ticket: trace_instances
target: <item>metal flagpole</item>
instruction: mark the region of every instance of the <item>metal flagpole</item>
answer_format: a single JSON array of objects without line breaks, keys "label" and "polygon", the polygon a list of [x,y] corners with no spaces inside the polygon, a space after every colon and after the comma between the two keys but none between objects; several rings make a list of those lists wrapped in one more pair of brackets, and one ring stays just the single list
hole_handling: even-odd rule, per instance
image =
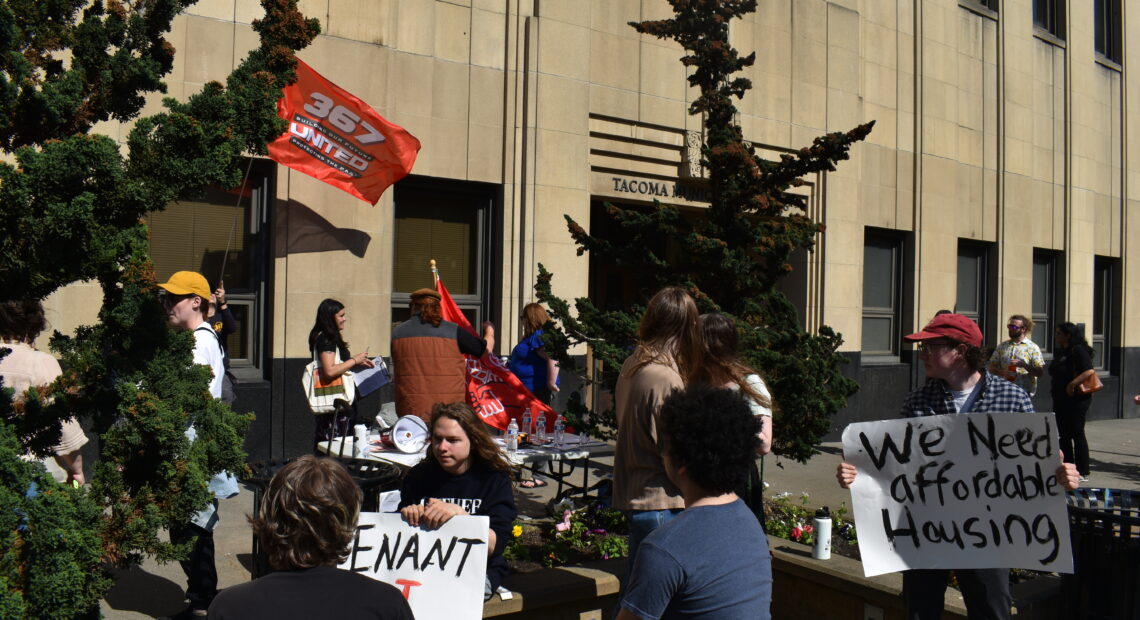
[{"label": "metal flagpole", "polygon": [[244,196],[244,191],[248,181],[250,172],[252,165],[253,159],[252,156],[249,160],[243,180],[238,193],[238,198],[236,206],[238,209],[235,211],[229,237],[226,247],[222,262],[218,280],[218,286],[223,286],[225,269],[228,260],[228,254],[232,246],[232,242],[235,236],[238,217],[240,214],[240,205],[241,201]]},{"label": "metal flagpole", "polygon": [[439,277],[438,273],[437,264],[435,259],[430,259],[430,268],[433,275],[433,284],[439,281]]}]

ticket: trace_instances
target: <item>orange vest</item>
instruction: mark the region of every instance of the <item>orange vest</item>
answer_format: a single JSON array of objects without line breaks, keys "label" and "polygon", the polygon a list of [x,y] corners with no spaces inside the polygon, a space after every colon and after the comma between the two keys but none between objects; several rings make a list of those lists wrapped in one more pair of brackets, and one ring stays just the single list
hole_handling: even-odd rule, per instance
[{"label": "orange vest", "polygon": [[397,326],[392,333],[392,357],[395,374],[395,396],[396,408],[398,416],[415,415],[429,423],[432,406],[438,403],[466,402],[467,396],[465,357],[460,353],[457,337],[458,325],[443,320],[437,328],[422,320],[417,315]]}]

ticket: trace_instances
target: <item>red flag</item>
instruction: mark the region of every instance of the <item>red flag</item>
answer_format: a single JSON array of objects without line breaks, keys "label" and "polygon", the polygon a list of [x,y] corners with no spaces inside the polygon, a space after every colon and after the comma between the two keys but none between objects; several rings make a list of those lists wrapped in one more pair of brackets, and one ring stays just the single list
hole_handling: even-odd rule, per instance
[{"label": "red flag", "polygon": [[325,182],[373,204],[377,202],[387,187],[404,177],[411,171],[421,145],[418,140],[402,128],[387,121],[361,100],[330,82],[299,59],[297,63],[297,81],[283,89],[283,96],[278,102],[278,115],[289,123],[288,130],[268,146],[269,154],[274,161]]},{"label": "red flag", "polygon": [[[537,399],[507,367],[491,351],[487,351],[480,359],[465,354],[468,391],[468,403],[485,423],[501,430],[506,429],[512,417],[519,418],[528,406],[536,417],[541,412],[546,416],[547,423],[546,428],[553,430],[557,414],[550,406]],[[443,319],[455,323],[472,334],[478,336],[465,316],[454,302],[441,280],[436,280],[436,286],[441,298],[441,312]]]}]

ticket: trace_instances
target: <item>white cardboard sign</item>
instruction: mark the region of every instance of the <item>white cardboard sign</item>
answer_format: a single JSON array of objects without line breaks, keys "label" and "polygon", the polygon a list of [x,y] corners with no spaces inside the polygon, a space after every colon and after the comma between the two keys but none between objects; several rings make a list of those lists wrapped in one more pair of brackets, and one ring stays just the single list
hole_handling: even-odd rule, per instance
[{"label": "white cardboard sign", "polygon": [[340,568],[362,573],[375,579],[389,583],[401,590],[417,618],[449,618],[457,620],[476,620],[482,617],[489,520],[486,516],[455,516],[435,531],[408,525],[399,513],[361,513],[352,551],[348,559]]},{"label": "white cardboard sign", "polygon": [[1073,570],[1065,494],[1055,472],[1061,462],[1053,413],[976,413],[931,416],[851,424],[843,431],[844,457],[859,470],[851,489],[853,509],[865,575],[871,576],[913,568],[1022,568],[1069,573]]}]

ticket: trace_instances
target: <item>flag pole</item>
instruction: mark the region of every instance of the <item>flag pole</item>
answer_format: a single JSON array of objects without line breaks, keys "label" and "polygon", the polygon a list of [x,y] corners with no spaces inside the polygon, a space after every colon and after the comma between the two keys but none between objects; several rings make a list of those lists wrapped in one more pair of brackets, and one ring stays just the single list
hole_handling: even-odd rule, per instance
[{"label": "flag pole", "polygon": [[439,278],[436,260],[431,258],[430,263],[430,268],[433,275],[433,284],[438,282],[440,278]]}]

